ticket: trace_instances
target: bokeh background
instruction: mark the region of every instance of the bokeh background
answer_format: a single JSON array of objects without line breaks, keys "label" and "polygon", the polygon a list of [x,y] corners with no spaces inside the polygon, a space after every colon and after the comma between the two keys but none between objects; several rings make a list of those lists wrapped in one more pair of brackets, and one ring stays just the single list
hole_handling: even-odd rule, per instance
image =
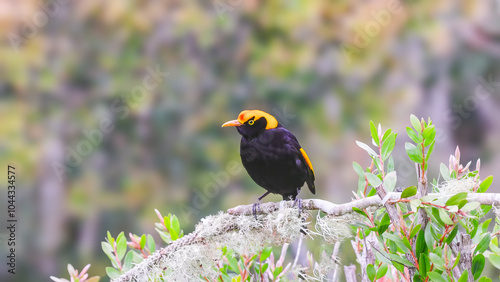
[{"label": "bokeh background", "polygon": [[[353,160],[367,166],[370,158],[355,144],[355,139],[369,143],[369,119],[400,133],[394,154],[398,175],[398,187],[415,182],[414,168],[404,153],[405,131],[411,113],[434,120],[438,130],[437,143],[429,166],[431,179],[438,176],[439,166],[460,145],[463,164],[481,158],[481,176],[495,176],[491,190],[498,192],[500,153],[500,6],[499,0],[467,1],[442,0],[434,1],[371,0],[367,1],[277,1],[239,0],[190,1],[4,0],[0,2],[0,113],[1,223],[6,226],[7,164],[15,165],[17,173],[17,273],[14,277],[6,272],[6,228],[1,228],[0,281],[47,281],[50,275],[67,277],[66,264],[71,263],[80,270],[86,263],[93,263],[89,274],[105,276],[104,267],[110,264],[99,246],[107,232],[154,233],[155,209],[177,214],[185,231],[189,233],[200,218],[235,205],[253,203],[263,192],[242,169],[238,154],[240,137],[234,129],[219,128],[223,122],[235,118],[241,110],[256,108],[268,111],[297,136],[313,162],[317,176],[318,197],[337,203],[349,201],[357,186],[357,177],[351,166]],[[267,196],[266,201],[278,201],[280,196]],[[313,197],[305,188],[301,194],[305,198]]]}]

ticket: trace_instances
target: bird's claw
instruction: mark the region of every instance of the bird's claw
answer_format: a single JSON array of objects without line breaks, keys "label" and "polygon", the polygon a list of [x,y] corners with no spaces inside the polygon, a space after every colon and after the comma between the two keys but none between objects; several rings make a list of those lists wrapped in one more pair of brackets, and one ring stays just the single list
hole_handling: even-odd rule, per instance
[{"label": "bird's claw", "polygon": [[254,216],[257,221],[257,209],[259,209],[260,211],[259,203],[254,203],[252,207],[252,213]]},{"label": "bird's claw", "polygon": [[302,201],[301,199],[297,197],[294,201],[293,206],[292,204],[292,208],[296,206],[294,205],[297,205],[298,204],[299,218],[302,211]]}]

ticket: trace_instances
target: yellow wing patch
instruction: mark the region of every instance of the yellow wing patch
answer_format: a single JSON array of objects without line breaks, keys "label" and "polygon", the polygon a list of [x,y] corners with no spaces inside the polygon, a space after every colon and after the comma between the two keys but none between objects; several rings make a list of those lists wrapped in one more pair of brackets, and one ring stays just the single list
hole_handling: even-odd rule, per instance
[{"label": "yellow wing patch", "polygon": [[303,148],[300,148],[300,150],[307,164],[313,173],[313,175],[315,175],[313,167],[311,162],[308,156]]},{"label": "yellow wing patch", "polygon": [[278,121],[271,115],[265,112],[258,110],[245,110],[240,113],[238,117],[238,121],[243,124],[252,118],[256,120],[260,119],[262,117],[266,118],[267,122],[266,130],[267,129],[272,129],[277,127],[278,125]]}]

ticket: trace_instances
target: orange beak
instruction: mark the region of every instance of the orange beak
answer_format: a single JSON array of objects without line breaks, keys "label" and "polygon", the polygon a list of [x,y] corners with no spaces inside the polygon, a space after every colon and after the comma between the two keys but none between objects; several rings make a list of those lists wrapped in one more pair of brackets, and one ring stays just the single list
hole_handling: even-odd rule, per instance
[{"label": "orange beak", "polygon": [[240,126],[243,124],[241,123],[237,120],[232,120],[230,121],[229,121],[223,124],[222,127],[236,126]]}]

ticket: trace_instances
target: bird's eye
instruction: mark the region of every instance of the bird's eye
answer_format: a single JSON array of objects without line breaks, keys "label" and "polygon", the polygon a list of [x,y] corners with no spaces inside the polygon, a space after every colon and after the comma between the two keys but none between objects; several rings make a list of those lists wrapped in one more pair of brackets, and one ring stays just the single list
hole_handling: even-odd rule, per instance
[{"label": "bird's eye", "polygon": [[254,124],[254,120],[249,120],[248,123],[249,125],[253,125]]}]

